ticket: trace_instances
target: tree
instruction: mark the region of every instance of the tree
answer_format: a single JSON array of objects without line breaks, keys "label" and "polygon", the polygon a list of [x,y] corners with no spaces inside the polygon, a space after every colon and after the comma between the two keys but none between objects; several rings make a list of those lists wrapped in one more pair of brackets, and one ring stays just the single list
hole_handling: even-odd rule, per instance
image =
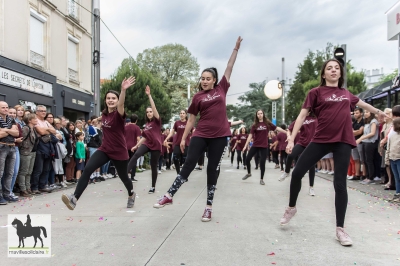
[{"label": "tree", "polygon": [[[196,58],[192,56],[189,50],[184,46],[180,44],[169,44],[145,50],[137,56],[136,60],[139,67],[150,72],[150,73],[159,78],[167,93],[171,97],[181,97],[173,100],[171,108],[172,113],[177,113],[181,109],[187,108],[187,87],[189,83],[192,89],[197,84],[199,72],[199,65]],[[190,97],[193,98],[193,92]]]},{"label": "tree", "polygon": [[[263,90],[267,81],[261,81],[263,82],[249,84],[249,86],[252,90],[239,97],[238,98],[240,103],[236,105],[227,104],[227,114],[229,119],[237,120],[241,119],[248,128],[252,126],[254,122],[255,115],[258,110],[263,110],[267,117],[272,121],[272,100],[268,99],[265,95]],[[277,99],[277,121],[281,121],[281,99]]]},{"label": "tree", "polygon": [[385,75],[383,75],[379,80],[379,84],[378,82],[377,86],[382,84],[388,81],[392,80],[396,77],[398,76],[398,69],[395,69],[392,73]]},{"label": "tree", "polygon": [[[318,50],[315,52],[309,51],[303,62],[298,65],[298,67],[293,84],[287,96],[286,105],[286,117],[287,121],[292,121],[296,119],[300,111],[306,97],[308,93],[311,89],[319,86],[320,74],[321,69],[325,61],[332,58],[333,52],[336,47],[329,43],[328,43],[326,48],[322,51]],[[364,72],[360,71],[356,71],[350,60],[346,61],[347,71],[346,75],[347,79],[347,89],[355,95],[367,89]]]},{"label": "tree", "polygon": [[[111,77],[109,82],[104,83],[101,89],[101,98],[104,99],[105,95],[108,90],[113,90],[120,92],[121,83],[124,78],[132,75],[136,77],[136,82],[134,86],[127,91],[125,102],[125,110],[128,115],[135,113],[139,116],[138,126],[145,124],[145,110],[150,104],[147,96],[144,91],[147,84],[151,87],[151,93],[163,123],[168,123],[171,116],[171,100],[166,93],[159,79],[154,77],[147,71],[139,68],[137,64],[132,60],[124,59],[120,66]],[[102,107],[103,109],[106,103],[102,102]]]}]

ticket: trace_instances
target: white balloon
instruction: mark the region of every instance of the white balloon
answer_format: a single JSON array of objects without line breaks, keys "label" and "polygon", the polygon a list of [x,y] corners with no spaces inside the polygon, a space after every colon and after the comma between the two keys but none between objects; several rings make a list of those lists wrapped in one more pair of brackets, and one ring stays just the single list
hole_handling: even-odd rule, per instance
[{"label": "white balloon", "polygon": [[264,88],[264,92],[267,97],[272,100],[275,100],[281,97],[282,95],[282,88],[279,81],[277,80],[271,80],[266,84]]}]

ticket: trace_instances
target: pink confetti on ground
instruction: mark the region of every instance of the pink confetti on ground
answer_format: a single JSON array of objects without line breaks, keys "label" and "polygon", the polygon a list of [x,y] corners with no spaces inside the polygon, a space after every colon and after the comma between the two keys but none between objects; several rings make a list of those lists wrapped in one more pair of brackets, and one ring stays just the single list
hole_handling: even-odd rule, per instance
[{"label": "pink confetti on ground", "polygon": [[275,254],[273,251],[272,253],[266,254],[269,256],[274,256]]},{"label": "pink confetti on ground", "polygon": [[99,217],[99,220],[103,221],[104,219],[104,217]]}]

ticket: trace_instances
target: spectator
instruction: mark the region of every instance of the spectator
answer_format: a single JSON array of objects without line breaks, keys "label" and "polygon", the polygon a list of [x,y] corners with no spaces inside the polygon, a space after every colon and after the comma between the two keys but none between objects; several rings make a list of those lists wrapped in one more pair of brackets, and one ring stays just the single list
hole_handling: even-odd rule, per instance
[{"label": "spectator", "polygon": [[364,132],[362,136],[356,140],[357,144],[362,143],[362,148],[366,175],[366,179],[360,182],[362,184],[369,184],[376,180],[380,180],[379,176],[374,178],[375,173],[374,158],[375,153],[378,147],[378,122],[375,118],[375,114],[368,111],[364,111]]},{"label": "spectator", "polygon": [[20,196],[24,197],[28,197],[32,195],[31,186],[31,182],[30,182],[36,155],[37,141],[38,143],[37,134],[35,128],[37,123],[37,119],[35,114],[30,113],[24,116],[24,124],[25,124],[22,128],[22,132],[23,140],[20,146],[20,166],[18,174],[18,182],[20,189]]},{"label": "spectator", "polygon": [[16,109],[16,116],[15,120],[19,125],[20,123],[21,128],[25,125],[25,121],[24,123],[23,119],[25,115],[25,111],[24,107],[20,105],[16,105],[14,108]]},{"label": "spectator", "polygon": [[[277,136],[277,139],[279,143],[278,145],[278,149],[280,154],[280,160],[281,172],[284,172],[284,165],[286,165],[287,153],[286,154],[287,138],[287,134],[282,132],[279,132]],[[281,127],[284,131],[288,127],[284,124],[282,124]]]},{"label": "spectator", "polygon": [[[11,186],[11,191],[9,196],[14,199],[18,200],[18,196],[15,195],[13,191],[15,183],[16,183],[18,171],[19,171],[20,163],[20,159],[19,146],[22,141],[22,129],[19,123],[16,123],[19,133],[18,138],[15,138],[15,152],[16,158],[15,156],[14,172],[12,177]],[[16,109],[12,107],[10,107],[8,113],[9,117],[15,120],[16,118]]]},{"label": "spectator", "polygon": [[82,121],[81,120],[77,120],[75,123],[75,134],[79,132],[81,132],[83,135],[85,132],[83,125],[84,125]]},{"label": "spectator", "polygon": [[8,110],[9,108],[7,103],[3,101],[0,101],[0,177],[1,181],[0,194],[0,205],[5,205],[9,202],[13,202],[17,201],[17,200],[9,196],[12,191],[11,185],[12,177],[14,173],[14,167],[16,155],[15,148],[15,138],[19,136],[19,132],[16,123],[12,118],[8,116]]},{"label": "spectator", "polygon": [[38,105],[36,110],[37,124],[35,128],[39,136],[39,140],[38,147],[36,153],[35,163],[31,179],[31,188],[33,194],[42,194],[41,192],[49,193],[53,190],[47,186],[48,181],[48,177],[50,170],[52,158],[51,149],[49,148],[51,144],[48,139],[51,139],[51,134],[57,134],[54,128],[49,122],[45,120],[46,114],[46,107],[42,105]]},{"label": "spectator", "polygon": [[79,132],[75,134],[76,142],[76,150],[75,154],[76,164],[76,178],[78,181],[80,177],[83,170],[84,170],[86,154],[85,149],[85,147],[83,142],[84,138],[84,134],[81,132]]},{"label": "spectator", "polygon": [[[87,123],[89,124],[88,133],[88,141],[87,146],[89,150],[89,156],[91,157],[94,153],[101,146],[101,142],[100,133],[101,135],[100,129],[97,128],[98,125],[97,116],[92,116],[91,119],[91,124]],[[100,168],[97,168],[92,174],[90,178],[90,183],[94,183],[96,181],[100,181]]]},{"label": "spectator", "polygon": [[55,175],[56,182],[55,184],[58,188],[63,187],[67,187],[67,185],[64,181],[64,173],[63,160],[67,154],[68,153],[66,149],[66,139],[65,139],[63,131],[61,130],[62,126],[61,124],[61,120],[55,117],[54,121],[54,125],[57,133],[61,136],[59,139],[59,143],[57,143],[57,148],[58,158],[54,159],[52,163],[53,171]]},{"label": "spectator", "polygon": [[[352,179],[349,176],[349,180],[358,180],[363,179],[363,178],[361,174],[361,166],[362,166],[364,162],[363,153],[362,149],[363,147],[362,143],[358,143],[356,148],[352,148],[352,153],[351,155],[354,161],[355,169],[355,174]],[[352,125],[353,127],[353,134],[355,138],[356,142],[363,134],[364,130],[364,128],[363,109],[358,107],[354,109],[354,116],[355,120]],[[365,169],[364,165],[362,169]]]},{"label": "spectator", "polygon": [[379,152],[382,157],[382,163],[381,167],[385,169],[387,175],[387,179],[381,182],[386,187],[390,187],[393,177],[391,173],[391,168],[390,163],[386,158],[387,137],[390,131],[393,130],[392,125],[393,127],[392,120],[392,109],[388,108],[387,107],[384,111],[386,115],[387,115],[391,118],[384,118],[385,123],[382,128],[381,134],[381,139],[379,148]]},{"label": "spectator", "polygon": [[69,136],[69,140],[71,148],[70,152],[67,151],[66,164],[67,162],[66,169],[66,178],[67,184],[70,183],[76,183],[75,174],[75,167],[76,165],[74,157],[75,151],[75,126],[73,122],[69,122],[67,125],[67,128]]},{"label": "spectator", "polygon": [[[397,105],[392,108],[392,119],[399,118],[400,116],[400,105]],[[392,171],[391,174],[392,179],[390,182],[390,186],[385,187],[385,190],[396,190],[396,184],[394,180],[394,174]],[[392,136],[395,132],[392,128],[392,130],[389,130],[389,132],[385,138],[386,140]]]},{"label": "spectator", "polygon": [[393,129],[394,133],[390,135],[387,146],[386,163],[390,162],[390,164],[394,174],[396,186],[396,192],[393,197],[392,201],[395,202],[400,202],[400,118],[395,118],[393,121]]},{"label": "spectator", "polygon": [[[56,189],[60,187],[55,184],[55,175],[53,160],[51,161],[49,173],[47,178],[49,187],[51,189]],[[55,124],[54,115],[51,113],[47,113],[45,117],[45,120],[49,122],[49,124],[55,128]],[[62,137],[58,136],[59,139]]]}]

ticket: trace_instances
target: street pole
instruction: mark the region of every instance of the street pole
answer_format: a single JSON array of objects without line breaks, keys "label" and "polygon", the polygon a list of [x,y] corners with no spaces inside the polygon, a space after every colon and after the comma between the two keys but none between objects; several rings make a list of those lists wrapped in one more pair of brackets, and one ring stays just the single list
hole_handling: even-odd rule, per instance
[{"label": "street pole", "polygon": [[94,114],[99,117],[100,113],[101,104],[100,99],[100,0],[93,0],[93,28],[93,62],[94,84],[94,96],[95,110]]},{"label": "street pole", "polygon": [[282,59],[282,91],[282,124],[285,124],[285,64],[284,66],[285,62],[284,56]]},{"label": "street pole", "polygon": [[344,74],[344,82],[343,87],[347,89],[347,68],[346,59],[347,61],[346,56],[347,51],[346,48],[346,44],[342,44],[341,47],[345,51],[344,60],[343,68]]}]

